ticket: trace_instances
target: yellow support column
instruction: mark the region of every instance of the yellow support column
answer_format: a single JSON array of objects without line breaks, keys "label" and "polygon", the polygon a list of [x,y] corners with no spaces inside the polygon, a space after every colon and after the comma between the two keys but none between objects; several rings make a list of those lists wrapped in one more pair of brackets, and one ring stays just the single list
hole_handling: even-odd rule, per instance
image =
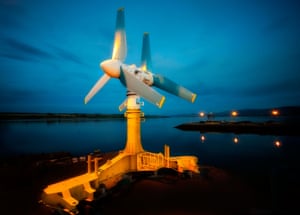
[{"label": "yellow support column", "polygon": [[169,168],[170,166],[170,147],[169,146],[165,144],[164,147],[164,154],[166,162],[166,167]]},{"label": "yellow support column", "polygon": [[135,155],[140,152],[143,152],[144,150],[141,143],[141,131],[140,127],[141,121],[141,116],[140,103],[139,96],[138,96],[133,92],[128,91],[127,94],[127,103],[126,101],[127,110],[125,114],[127,118],[127,140],[126,145],[124,149],[124,152],[129,154],[131,155]]},{"label": "yellow support column", "polygon": [[126,145],[124,151],[125,152],[133,155],[138,153],[144,151],[141,141],[141,131],[140,127],[141,119],[140,120],[141,113],[140,109],[127,109],[126,113],[127,121],[127,140]]}]

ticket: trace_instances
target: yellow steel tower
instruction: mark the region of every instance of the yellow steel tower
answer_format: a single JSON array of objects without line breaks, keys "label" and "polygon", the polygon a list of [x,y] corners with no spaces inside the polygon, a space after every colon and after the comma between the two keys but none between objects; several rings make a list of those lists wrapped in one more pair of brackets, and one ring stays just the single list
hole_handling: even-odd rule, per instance
[{"label": "yellow steel tower", "polygon": [[127,119],[127,139],[126,144],[124,150],[125,153],[132,154],[136,154],[144,151],[141,141],[141,114],[143,114],[140,109],[140,106],[139,97],[133,92],[128,91],[127,96],[127,111],[125,112],[125,116]]}]

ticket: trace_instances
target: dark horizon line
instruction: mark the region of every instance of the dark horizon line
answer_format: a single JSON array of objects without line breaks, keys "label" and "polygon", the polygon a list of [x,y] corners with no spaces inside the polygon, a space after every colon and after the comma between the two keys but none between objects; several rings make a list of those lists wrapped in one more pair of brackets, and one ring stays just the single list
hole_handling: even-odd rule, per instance
[{"label": "dark horizon line", "polygon": [[[124,119],[124,113],[115,114],[111,114],[91,113],[48,113],[28,112],[0,112],[0,120],[7,120],[36,119],[65,119],[107,119],[111,118],[118,119]],[[155,118],[156,117],[168,117],[170,116],[156,115],[147,115],[147,117]]]},{"label": "dark horizon line", "polygon": [[[93,118],[124,118],[124,113],[69,113],[59,112],[61,113],[41,112],[0,112],[0,120],[11,119],[40,119],[44,118],[49,119],[59,118],[63,119],[88,118],[92,119]],[[269,115],[270,110],[277,109],[282,112],[282,116],[291,115],[300,115],[300,106],[284,106],[280,107],[264,108],[258,109],[260,108],[234,109],[239,112],[239,116],[265,116]],[[175,114],[165,115],[153,114],[145,115],[148,117],[176,117],[195,116],[193,117],[199,116],[199,113],[182,113],[180,114]],[[226,116],[232,111],[222,111],[213,113],[214,116]]]}]

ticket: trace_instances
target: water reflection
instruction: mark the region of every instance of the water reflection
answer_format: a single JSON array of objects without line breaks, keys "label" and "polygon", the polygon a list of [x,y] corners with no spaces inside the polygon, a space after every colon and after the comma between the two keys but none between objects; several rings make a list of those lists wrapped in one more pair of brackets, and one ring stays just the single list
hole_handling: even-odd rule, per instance
[{"label": "water reflection", "polygon": [[239,138],[238,137],[234,137],[233,140],[233,141],[236,145],[239,141]]},{"label": "water reflection", "polygon": [[204,135],[201,135],[200,139],[202,143],[204,143],[206,139]]},{"label": "water reflection", "polygon": [[[270,143],[274,143],[272,144],[277,148],[283,147],[282,146],[282,141],[277,137],[274,138],[274,136],[270,136],[266,139],[270,139]],[[238,144],[240,141],[240,137],[235,135],[232,137],[232,141],[234,144]],[[202,134],[200,134],[200,142],[203,143],[207,141],[207,139],[206,135]],[[219,135],[224,136],[224,134],[220,134],[222,133],[218,134],[213,134],[215,135]],[[247,135],[244,135],[246,139],[247,139],[248,139]],[[242,134],[242,136],[242,141],[244,138]],[[247,140],[245,141],[248,142]],[[253,136],[252,134],[251,136]],[[224,142],[224,139],[223,140]]]},{"label": "water reflection", "polygon": [[[237,173],[245,177],[247,181],[253,183],[259,191],[265,189],[265,192],[274,192],[275,200],[280,203],[282,193],[289,194],[285,192],[287,186],[291,186],[290,190],[293,190],[294,186],[290,181],[299,180],[295,176],[298,171],[299,157],[299,149],[300,137],[296,136],[288,137],[286,136],[274,137],[275,136],[247,134],[236,135],[231,133],[206,133],[192,132],[179,130],[174,127],[180,123],[198,121],[194,118],[155,118],[147,119],[141,125],[143,149],[155,152],[162,152],[164,144],[170,145],[171,155],[196,155],[199,159],[199,166],[213,166],[226,171]],[[0,145],[1,147],[0,156],[12,155],[25,153],[29,154],[62,151],[67,151],[75,155],[80,155],[87,154],[94,151],[95,149],[99,149],[103,152],[120,150],[124,148],[126,141],[126,120],[119,119],[117,120],[93,121],[63,122],[22,122],[0,123]],[[89,214],[92,209],[87,205],[85,214]],[[264,196],[271,197],[268,193]]]},{"label": "water reflection", "polygon": [[[292,137],[277,137],[265,135],[242,134],[237,136],[229,133],[206,133],[192,132],[179,130],[173,127],[184,122],[192,122],[198,119],[193,117],[147,118],[141,125],[142,138],[142,143],[145,150],[156,152],[162,152],[164,144],[169,144],[172,155],[194,155],[199,157],[200,164],[223,165],[236,165],[236,160],[251,160],[251,162],[258,162],[268,163],[269,161],[289,158],[298,159],[297,152],[299,148],[300,137],[296,136]],[[113,119],[112,120],[92,121],[64,122],[49,123],[41,121],[39,122],[22,122],[2,123],[0,127],[1,145],[1,152],[0,156],[5,156],[10,154],[35,153],[43,153],[59,151],[67,151],[75,155],[87,154],[97,149],[104,151],[116,151],[124,148],[126,141],[126,119]],[[279,149],[274,151],[274,148]]]},{"label": "water reflection", "polygon": [[278,139],[277,138],[274,142],[275,147],[280,148],[282,146],[282,142]]}]

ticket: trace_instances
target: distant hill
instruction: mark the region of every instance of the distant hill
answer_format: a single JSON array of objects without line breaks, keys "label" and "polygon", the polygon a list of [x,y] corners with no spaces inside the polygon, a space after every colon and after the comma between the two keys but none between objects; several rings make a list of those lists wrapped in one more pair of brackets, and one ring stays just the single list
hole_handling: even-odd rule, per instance
[{"label": "distant hill", "polygon": [[[276,110],[275,109],[279,111],[280,116],[300,116],[300,106],[283,106],[281,107],[268,108],[260,109],[247,109],[235,110],[237,111],[239,116],[270,116],[272,110]],[[224,112],[215,113],[215,116],[226,116],[230,115],[231,111],[222,111]]]},{"label": "distant hill", "polygon": [[[105,118],[124,119],[124,114],[101,114],[79,113],[20,113],[4,112],[0,112],[0,120],[4,120],[33,119],[59,120],[86,119],[101,119]],[[300,106],[284,106],[280,107],[269,108],[257,109],[237,109],[238,116],[270,116],[271,111],[275,109],[279,111],[280,116],[300,116]],[[147,115],[144,117],[149,118],[182,117],[199,117],[199,113],[190,113],[192,114],[187,114],[165,115]],[[217,112],[211,113],[215,116],[230,116],[232,110]]]},{"label": "distant hill", "polygon": [[93,119],[112,118],[124,118],[122,114],[94,114],[76,113],[0,113],[0,120],[4,120],[23,119],[50,119],[55,120],[60,119]]},{"label": "distant hill", "polygon": [[[49,120],[53,121],[58,120],[88,120],[107,119],[125,119],[124,114],[102,114],[82,113],[25,113],[5,112],[0,112],[0,120]],[[151,115],[147,115],[144,117],[151,118],[156,118],[167,117],[169,116]]]}]

